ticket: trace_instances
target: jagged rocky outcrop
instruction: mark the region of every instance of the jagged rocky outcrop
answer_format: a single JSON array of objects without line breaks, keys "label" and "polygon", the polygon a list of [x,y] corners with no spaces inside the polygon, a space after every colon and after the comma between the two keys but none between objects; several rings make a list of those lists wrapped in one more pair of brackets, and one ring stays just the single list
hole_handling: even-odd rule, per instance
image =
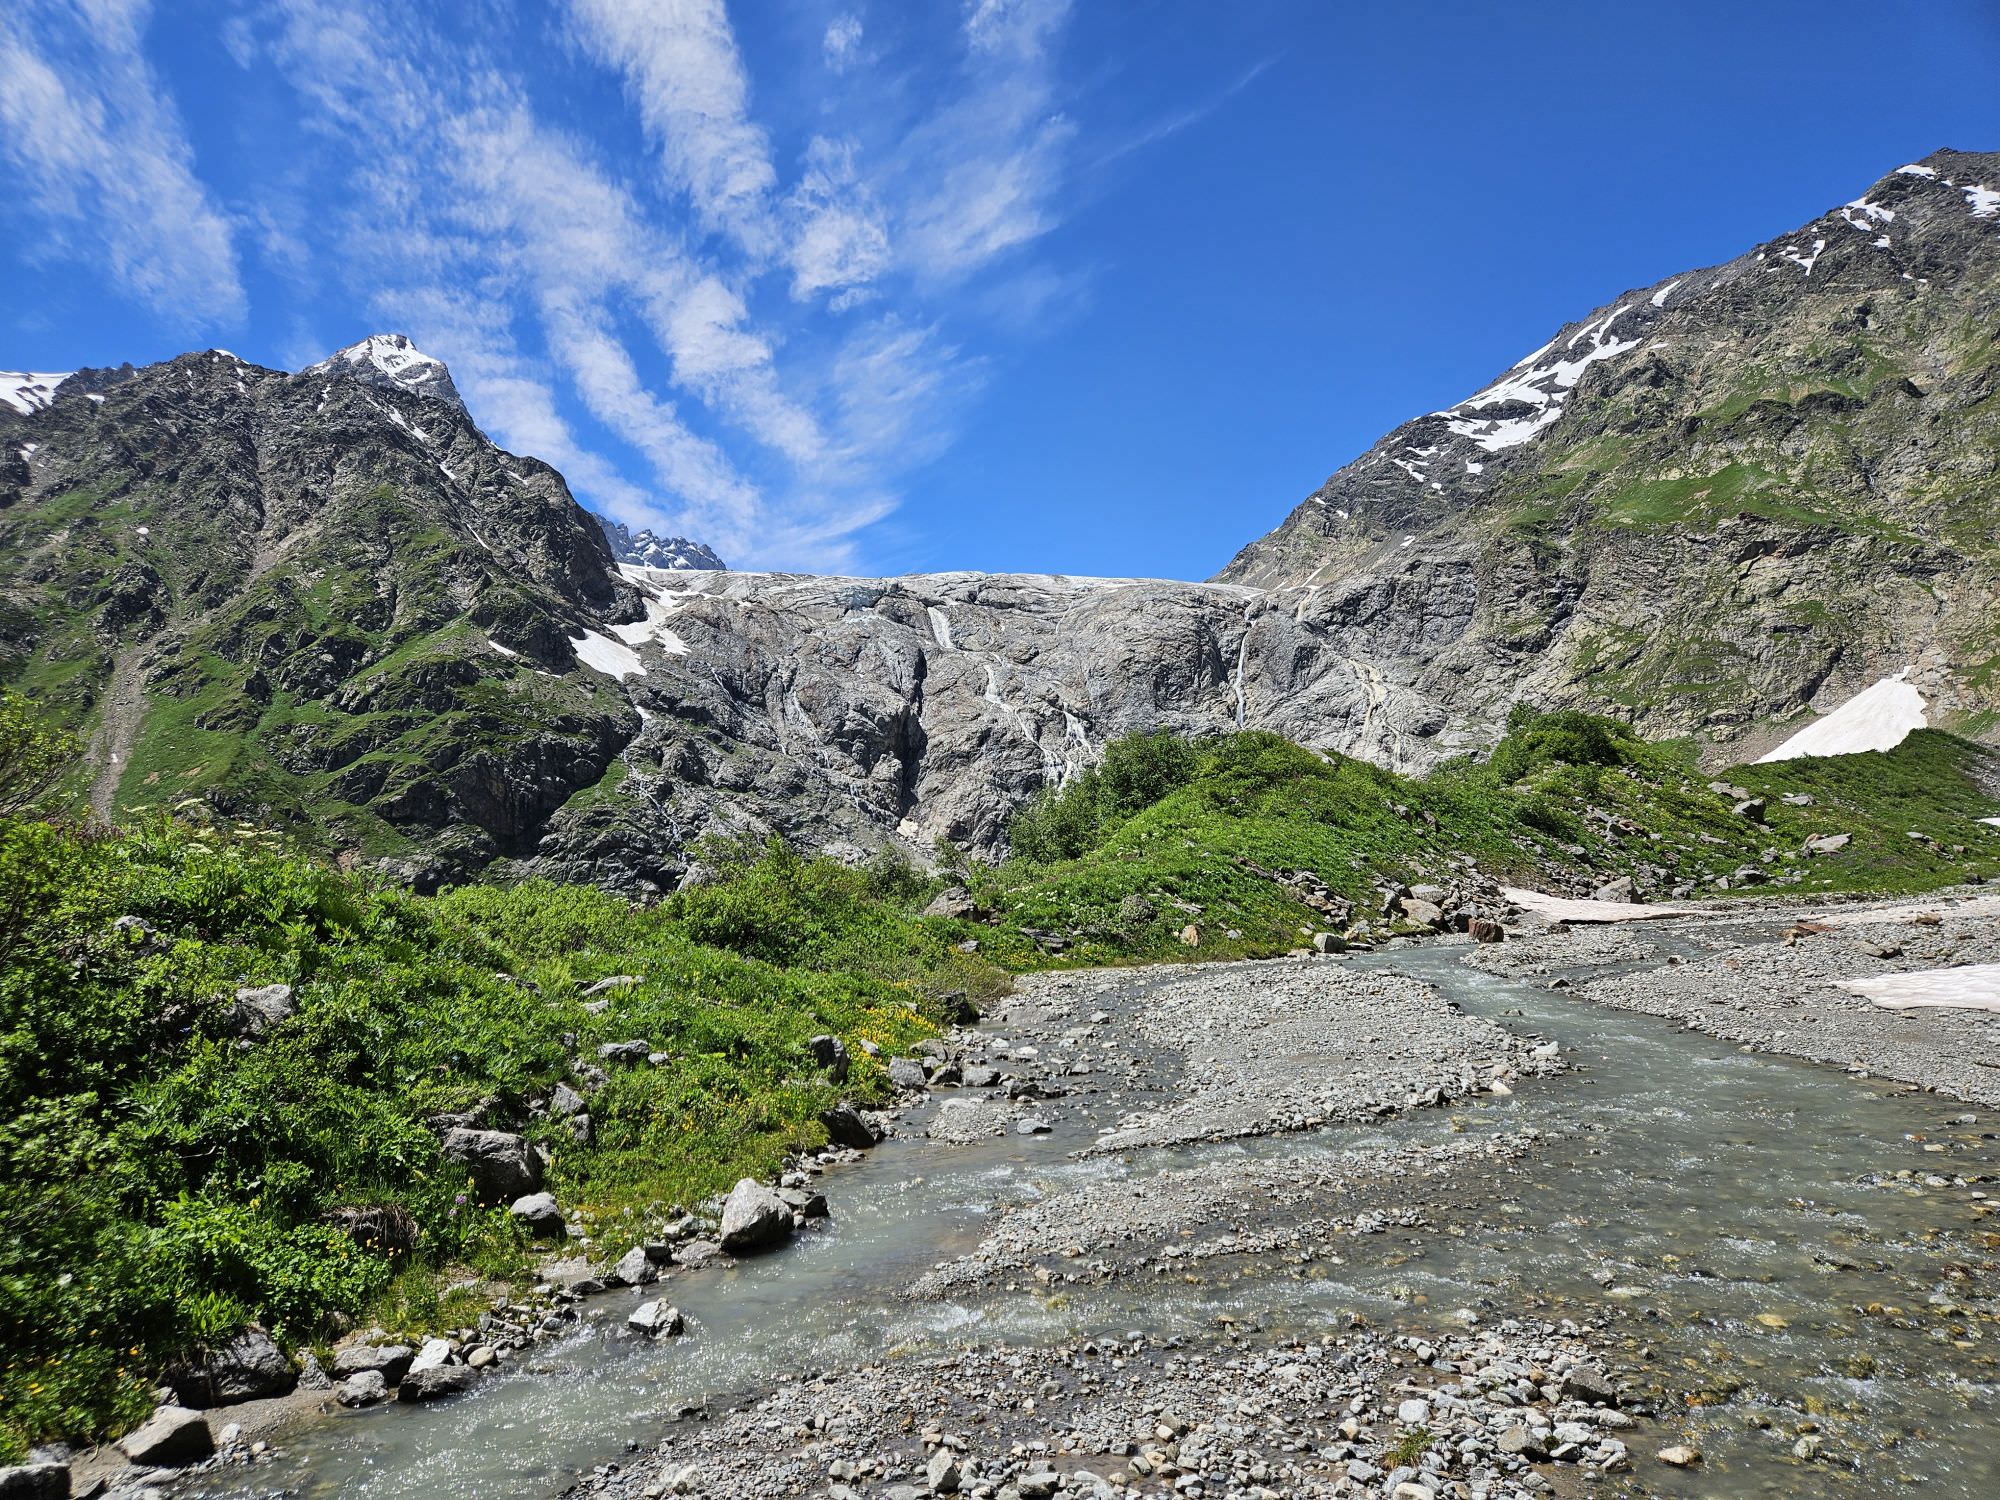
[{"label": "jagged rocky outcrop", "polygon": [[[1933,705],[1933,721],[1984,733],[2000,706],[1992,666],[2000,657],[2000,347],[2000,155],[1945,151],[1890,173],[1859,198],[1728,263],[1629,292],[1568,327],[1470,399],[1404,424],[1332,478],[1217,576],[1278,591],[1422,585],[1476,601],[1461,629],[1373,657],[1394,701],[1432,706],[1451,724],[1489,736],[1515,698],[1616,712],[1655,735],[1692,734],[1727,757],[1769,747],[1796,721],[1906,667]],[[1397,758],[1421,761],[1420,747],[1405,743]]]},{"label": "jagged rocky outcrop", "polygon": [[623,524],[606,517],[598,516],[616,561],[623,564],[666,570],[722,570],[727,566],[715,552],[703,543],[679,536],[663,537],[648,529],[633,533]]},{"label": "jagged rocky outcrop", "polygon": [[[395,340],[375,338],[309,371],[288,375],[212,350],[141,369],[81,370],[52,385],[47,398],[0,415],[0,670],[89,733],[99,811],[203,796],[230,815],[316,826],[333,847],[395,862],[420,879],[441,879],[534,843],[550,813],[598,781],[640,725],[615,686],[580,666],[570,642],[590,626],[637,611],[637,597],[616,575],[603,534],[548,465],[496,449],[467,416],[442,367]],[[368,350],[410,356],[385,373]]]}]

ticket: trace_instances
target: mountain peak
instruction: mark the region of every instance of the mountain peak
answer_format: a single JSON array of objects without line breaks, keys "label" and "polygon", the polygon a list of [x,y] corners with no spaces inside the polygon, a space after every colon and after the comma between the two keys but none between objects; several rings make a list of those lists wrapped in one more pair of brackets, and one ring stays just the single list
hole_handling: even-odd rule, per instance
[{"label": "mountain peak", "polygon": [[418,350],[406,335],[399,333],[373,334],[300,372],[331,377],[343,375],[382,387],[400,389],[465,410],[445,363]]},{"label": "mountain peak", "polygon": [[598,515],[597,521],[605,533],[615,559],[619,564],[675,571],[698,570],[727,570],[727,565],[705,544],[682,537],[660,537],[650,530],[642,530],[635,535],[622,524]]}]

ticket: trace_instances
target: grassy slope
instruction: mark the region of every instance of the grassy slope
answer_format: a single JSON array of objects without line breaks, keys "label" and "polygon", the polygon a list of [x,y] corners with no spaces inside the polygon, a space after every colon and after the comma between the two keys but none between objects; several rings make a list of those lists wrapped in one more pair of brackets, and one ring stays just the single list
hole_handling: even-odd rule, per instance
[{"label": "grassy slope", "polygon": [[[965,873],[997,920],[982,924],[917,916],[941,883],[889,862],[860,872],[775,851],[709,854],[724,876],[646,911],[589,888],[472,886],[427,899],[381,888],[280,849],[271,834],[149,823],[108,838],[36,821],[0,821],[0,1452],[33,1436],[113,1431],[144,1409],[152,1371],[172,1351],[258,1316],[295,1343],[322,1336],[339,1313],[411,1328],[466,1321],[468,1308],[437,1301],[446,1267],[525,1275],[525,1248],[504,1215],[460,1201],[466,1175],[440,1160],[426,1115],[481,1107],[554,1149],[550,1186],[614,1254],[657,1218],[825,1138],[816,1116],[837,1092],[806,1060],[804,1042],[822,1030],[847,1037],[857,1067],[843,1093],[879,1099],[887,1081],[859,1041],[896,1051],[932,1032],[942,992],[1003,990],[1008,968],[1283,953],[1324,921],[1237,857],[1275,871],[1312,870],[1373,916],[1377,881],[1440,877],[1467,867],[1532,884],[1581,870],[1707,882],[1778,848],[1768,870],[1802,876],[1794,890],[1917,890],[2000,870],[2000,833],[1975,822],[1996,809],[1976,747],[1930,732],[1887,754],[1736,770],[1730,779],[1773,799],[1768,828],[1735,816],[1679,749],[1637,743],[1609,722],[1562,716],[1523,724],[1487,764],[1457,763],[1420,782],[1251,733],[1172,753],[1163,775],[1089,778],[1033,815],[1065,829],[1074,854]],[[617,1073],[591,1104],[597,1138],[585,1149],[535,1109],[558,1080],[577,1082],[599,1043],[639,1036],[671,1063]],[[417,1253],[392,1260],[355,1247],[321,1222],[331,1208],[385,1203],[405,1208],[424,1231]],[[224,1012],[237,985],[294,984],[299,1015],[247,1048],[227,1035]],[[597,1014],[583,1008],[581,987],[615,973],[641,976]],[[1850,832],[1851,849],[1827,860],[1795,857],[1809,832]],[[1052,959],[1028,933],[1062,932],[1072,946]],[[113,924],[129,914],[158,935],[138,938]],[[1785,808],[1776,794],[1802,789],[1814,805]],[[1178,938],[1191,919],[1203,932],[1197,949]]]}]

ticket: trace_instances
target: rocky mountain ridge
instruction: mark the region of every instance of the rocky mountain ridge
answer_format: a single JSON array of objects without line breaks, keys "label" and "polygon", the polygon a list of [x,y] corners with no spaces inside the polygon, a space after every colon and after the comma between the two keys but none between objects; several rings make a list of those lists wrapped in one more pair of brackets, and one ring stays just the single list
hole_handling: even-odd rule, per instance
[{"label": "rocky mountain ridge", "polygon": [[1606,709],[1656,735],[1690,734],[1717,760],[1748,758],[1878,679],[1905,673],[1938,725],[1984,737],[2000,717],[1995,510],[2000,510],[2000,157],[1941,153],[1888,176],[1857,200],[1732,262],[1628,293],[1578,321],[1471,398],[1406,424],[1349,465],[1208,584],[952,573],[870,580],[727,572],[707,549],[589,517],[547,466],[497,450],[469,419],[443,367],[393,339],[371,339],[297,376],[255,368],[215,350],[150,367],[15,381],[0,422],[0,669],[93,731],[100,808],[197,792],[233,812],[318,825],[336,845],[434,881],[493,864],[652,891],[679,880],[701,835],[783,833],[808,847],[998,847],[1013,807],[1089,763],[1108,736],[1163,724],[1191,734],[1254,726],[1407,770],[1492,743],[1512,702]]}]

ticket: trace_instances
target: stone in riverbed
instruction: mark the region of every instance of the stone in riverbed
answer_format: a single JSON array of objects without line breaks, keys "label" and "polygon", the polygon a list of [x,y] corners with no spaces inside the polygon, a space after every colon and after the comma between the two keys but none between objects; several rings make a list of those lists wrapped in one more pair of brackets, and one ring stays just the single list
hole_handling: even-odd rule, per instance
[{"label": "stone in riverbed", "polygon": [[929,1078],[923,1066],[913,1058],[899,1058],[891,1059],[888,1071],[891,1084],[896,1088],[906,1090],[928,1088]]},{"label": "stone in riverbed", "polygon": [[1517,1424],[1505,1430],[1496,1441],[1496,1448],[1503,1454],[1521,1457],[1528,1462],[1541,1462],[1547,1458],[1547,1451],[1533,1431],[1526,1426]]},{"label": "stone in riverbed", "polygon": [[990,1088],[998,1083],[1000,1075],[997,1068],[987,1065],[970,1065],[962,1069],[962,1083],[969,1088]]},{"label": "stone in riverbed", "polygon": [[1399,1422],[1412,1426],[1421,1425],[1428,1422],[1431,1414],[1429,1403],[1420,1399],[1409,1399],[1400,1403],[1397,1410],[1397,1418]]},{"label": "stone in riverbed", "polygon": [[390,1392],[388,1383],[380,1369],[366,1369],[349,1376],[336,1387],[335,1398],[342,1407],[355,1408],[369,1406],[388,1399]]},{"label": "stone in riverbed", "polygon": [[649,1338],[682,1333],[684,1321],[678,1309],[656,1300],[643,1303],[627,1317],[627,1327]]},{"label": "stone in riverbed", "polygon": [[399,1383],[398,1398],[403,1403],[421,1403],[461,1393],[477,1382],[479,1373],[466,1364],[442,1364],[421,1370],[414,1369]]},{"label": "stone in riverbed", "polygon": [[1617,1388],[1603,1370],[1593,1365],[1580,1363],[1572,1366],[1563,1376],[1561,1389],[1564,1395],[1588,1403],[1601,1403],[1607,1406],[1617,1406],[1619,1399]]},{"label": "stone in riverbed", "polygon": [[651,1284],[658,1280],[658,1274],[644,1246],[635,1246],[626,1252],[611,1271],[602,1278],[608,1286],[643,1286]]},{"label": "stone in riverbed", "polygon": [[1660,1450],[1656,1456],[1662,1462],[1675,1467],[1684,1468],[1690,1467],[1700,1462],[1702,1456],[1699,1450],[1684,1444],[1676,1444]]},{"label": "stone in riverbed", "polygon": [[422,1374],[430,1370],[447,1366],[452,1362],[452,1350],[449,1341],[441,1338],[431,1338],[424,1341],[408,1368],[405,1376]]},{"label": "stone in riverbed", "polygon": [[960,1490],[961,1474],[956,1457],[949,1449],[941,1448],[928,1461],[925,1472],[926,1483],[932,1494],[955,1494]]},{"label": "stone in riverbed", "polygon": [[821,1112],[820,1119],[834,1145],[864,1150],[872,1148],[883,1137],[880,1128],[850,1102],[843,1101]]},{"label": "stone in riverbed", "polygon": [[177,1406],[167,1405],[157,1408],[147,1420],[118,1440],[117,1446],[133,1463],[148,1467],[179,1466],[210,1456],[215,1451],[214,1439],[207,1422],[199,1413]]},{"label": "stone in riverbed", "polygon": [[335,1350],[331,1373],[336,1380],[343,1380],[363,1372],[378,1372],[387,1384],[396,1384],[408,1370],[416,1353],[410,1346],[397,1344],[360,1344],[349,1345]]},{"label": "stone in riverbed", "polygon": [[741,1253],[765,1249],[780,1243],[793,1232],[792,1209],[771,1190],[753,1179],[743,1178],[737,1183],[725,1204],[721,1222],[720,1247],[724,1252]]}]

